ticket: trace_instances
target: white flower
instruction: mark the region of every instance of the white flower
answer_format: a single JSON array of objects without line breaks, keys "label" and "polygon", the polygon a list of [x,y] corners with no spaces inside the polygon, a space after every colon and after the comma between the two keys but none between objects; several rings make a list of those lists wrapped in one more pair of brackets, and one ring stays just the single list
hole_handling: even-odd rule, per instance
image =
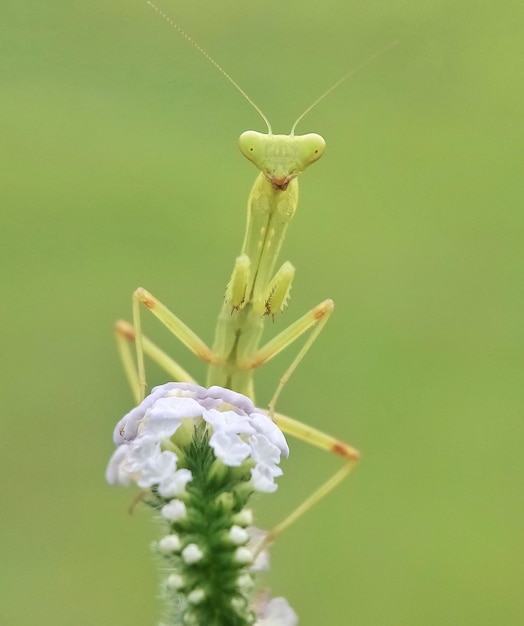
[{"label": "white flower", "polygon": [[137,481],[138,487],[147,488],[159,484],[168,479],[175,472],[177,457],[172,451],[160,451],[160,444],[155,444],[156,447],[150,446],[151,454],[148,458],[143,458],[143,462],[137,469],[140,473],[140,477]]},{"label": "white flower", "polygon": [[147,488],[167,480],[172,476],[176,468],[177,455],[170,451],[161,451],[160,443],[148,438],[136,440],[129,444],[121,444],[114,453],[109,463],[106,473],[107,480],[112,484],[128,485],[133,479],[141,488]]},{"label": "white flower", "polygon": [[269,465],[264,463],[259,463],[251,470],[251,483],[256,491],[268,493],[272,493],[277,490],[277,486],[274,482],[274,477],[281,475],[282,471],[276,466]]},{"label": "white flower", "polygon": [[192,480],[192,475],[190,470],[182,468],[167,476],[160,481],[158,490],[161,496],[167,498],[171,498],[176,496],[180,496],[184,493],[187,483]]},{"label": "white flower", "polygon": [[222,431],[217,431],[211,437],[209,443],[213,449],[216,457],[221,460],[224,464],[232,467],[239,466],[251,454],[251,447],[241,439],[239,435],[233,433],[229,434]]}]

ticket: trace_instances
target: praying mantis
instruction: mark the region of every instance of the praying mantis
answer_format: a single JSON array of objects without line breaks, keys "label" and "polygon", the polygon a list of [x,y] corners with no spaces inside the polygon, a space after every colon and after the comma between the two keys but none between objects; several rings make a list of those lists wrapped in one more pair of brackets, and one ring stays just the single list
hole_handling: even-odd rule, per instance
[{"label": "praying mantis", "polygon": [[315,306],[265,344],[260,345],[265,321],[281,313],[286,306],[295,270],[290,262],[285,262],[275,271],[278,256],[288,227],[296,210],[298,201],[298,175],[321,157],[325,149],[324,139],[318,134],[295,135],[294,131],[303,117],[344,80],[394,44],[387,46],[345,75],[323,94],[297,119],[289,135],[273,134],[270,123],[260,109],[219,64],[173,21],[152,3],[148,3],[225,76],[261,116],[267,127],[267,134],[247,130],[239,138],[240,151],[260,170],[248,198],[248,223],[240,255],[236,259],[218,319],[214,341],[211,348],[156,297],[142,287],[133,292],[133,323],[117,321],[115,331],[120,355],[137,403],[143,399],[146,386],[144,356],[150,358],[160,366],[176,381],[195,383],[189,373],[142,333],[141,311],[144,306],[183,344],[208,365],[207,386],[217,385],[231,389],[254,399],[253,372],[306,334],[306,340],[282,376],[268,406],[268,414],[283,432],[342,457],[344,465],[280,523],[269,532],[264,541],[264,546],[271,542],[304,513],[331,491],[349,474],[359,460],[359,453],[355,448],[324,432],[276,411],[276,403],[283,388],[328,321],[334,309],[334,301],[327,299]]}]

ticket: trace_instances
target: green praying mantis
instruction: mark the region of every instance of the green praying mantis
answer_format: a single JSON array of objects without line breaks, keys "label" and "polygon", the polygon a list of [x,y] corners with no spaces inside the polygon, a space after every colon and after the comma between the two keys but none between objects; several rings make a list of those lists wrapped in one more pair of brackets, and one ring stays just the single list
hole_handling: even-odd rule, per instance
[{"label": "green praying mantis", "polygon": [[118,320],[115,329],[120,355],[137,403],[143,399],[146,386],[144,356],[152,359],[176,381],[195,383],[194,379],[173,359],[141,332],[141,307],[147,308],[192,352],[208,364],[207,386],[217,385],[237,391],[254,399],[253,372],[309,332],[303,345],[281,378],[268,407],[268,413],[283,432],[340,456],[344,461],[344,466],[307,498],[304,502],[268,533],[263,545],[270,543],[298,518],[337,486],[351,471],[359,460],[359,452],[351,446],[317,429],[277,412],[275,406],[281,391],[329,319],[334,309],[333,301],[328,299],[318,304],[268,342],[260,346],[265,321],[281,313],[286,306],[295,270],[288,261],[275,271],[278,256],[288,227],[296,210],[298,201],[298,175],[321,157],[325,149],[325,140],[318,134],[295,135],[294,131],[304,116],[342,82],[395,43],[389,45],[346,74],[307,108],[294,124],[289,135],[273,134],[270,123],[260,109],[234,80],[189,36],[154,4],[147,2],[227,78],[262,117],[267,127],[267,134],[251,131],[244,132],[239,139],[240,150],[260,171],[249,195],[247,228],[241,252],[236,259],[218,319],[214,341],[211,348],[160,301],[145,289],[139,287],[133,294],[133,324]]}]

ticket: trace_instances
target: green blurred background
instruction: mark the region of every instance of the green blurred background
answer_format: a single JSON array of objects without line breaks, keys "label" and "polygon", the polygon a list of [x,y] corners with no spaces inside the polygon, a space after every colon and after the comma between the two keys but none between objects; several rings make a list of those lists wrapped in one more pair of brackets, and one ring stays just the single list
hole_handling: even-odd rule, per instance
[{"label": "green blurred background", "polygon": [[[522,200],[524,119],[522,70],[524,9],[521,2],[434,1],[210,2],[162,1],[162,6],[228,70],[269,116],[276,132],[287,132],[300,111],[344,73],[395,38],[402,42],[338,89],[301,123],[299,132],[319,131],[329,144],[325,158],[301,177],[301,202],[283,252],[298,268],[291,305],[270,330],[276,332],[326,296],[336,300],[336,314],[283,393],[279,408],[360,447],[364,461],[351,478],[285,535],[273,549],[272,594],[286,596],[306,626],[520,625],[524,623],[523,442],[524,269]],[[158,529],[147,510],[126,514],[133,491],[108,487],[103,480],[114,425],[133,403],[112,342],[112,321],[130,315],[131,290],[143,285],[163,300],[209,342],[226,283],[244,233],[246,199],[256,171],[237,151],[236,137],[247,128],[264,129],[258,116],[221,76],[143,2],[4,1],[0,10],[1,150],[0,266],[2,291],[2,463],[0,623],[10,625],[153,625],[159,615],[156,572],[148,548]],[[295,441],[277,495],[258,501],[259,525],[275,523],[341,464],[335,458]],[[146,319],[147,331],[201,380],[205,368],[153,320]],[[266,403],[291,355],[286,353],[258,374],[258,402]],[[163,375],[152,368],[149,382],[163,382]]]}]

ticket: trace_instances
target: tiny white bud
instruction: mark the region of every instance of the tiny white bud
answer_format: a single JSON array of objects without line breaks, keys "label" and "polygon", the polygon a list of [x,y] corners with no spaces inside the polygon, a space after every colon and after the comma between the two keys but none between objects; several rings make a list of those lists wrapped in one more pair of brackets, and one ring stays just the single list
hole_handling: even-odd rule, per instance
[{"label": "tiny white bud", "polygon": [[204,599],[205,597],[205,592],[202,588],[197,588],[190,592],[187,596],[188,602],[194,605],[200,604]]},{"label": "tiny white bud", "polygon": [[240,590],[247,592],[251,591],[254,587],[254,582],[252,577],[249,574],[245,573],[239,576],[237,580],[237,584]]},{"label": "tiny white bud", "polygon": [[186,546],[182,551],[182,556],[184,560],[187,564],[193,564],[199,561],[203,558],[203,553],[196,543],[191,543]]},{"label": "tiny white bud", "polygon": [[248,548],[244,547],[239,547],[235,552],[234,559],[236,563],[241,564],[250,564],[253,560],[253,554]]},{"label": "tiny white bud", "polygon": [[249,535],[247,531],[243,528],[237,525],[233,525],[230,529],[228,534],[231,541],[236,545],[242,545],[246,543],[249,539]]},{"label": "tiny white bud", "polygon": [[247,526],[251,526],[253,523],[253,514],[251,510],[246,508],[242,510],[237,514],[233,518],[236,524],[244,527]]},{"label": "tiny white bud", "polygon": [[161,513],[163,517],[169,521],[175,522],[185,518],[187,515],[186,505],[182,501],[177,499],[172,499],[169,503],[162,507]]},{"label": "tiny white bud", "polygon": [[238,613],[240,613],[244,611],[246,607],[246,603],[245,599],[238,597],[233,597],[230,602],[231,605],[234,610]]},{"label": "tiny white bud", "polygon": [[188,609],[184,614],[183,618],[183,622],[184,626],[199,626],[200,623],[197,616],[195,613]]},{"label": "tiny white bud", "polygon": [[185,583],[184,579],[181,575],[173,573],[168,576],[165,582],[166,587],[173,590],[178,590],[184,587]]},{"label": "tiny white bud", "polygon": [[175,534],[171,534],[164,537],[158,542],[158,546],[161,552],[166,553],[176,552],[180,551],[181,547],[179,536]]}]

